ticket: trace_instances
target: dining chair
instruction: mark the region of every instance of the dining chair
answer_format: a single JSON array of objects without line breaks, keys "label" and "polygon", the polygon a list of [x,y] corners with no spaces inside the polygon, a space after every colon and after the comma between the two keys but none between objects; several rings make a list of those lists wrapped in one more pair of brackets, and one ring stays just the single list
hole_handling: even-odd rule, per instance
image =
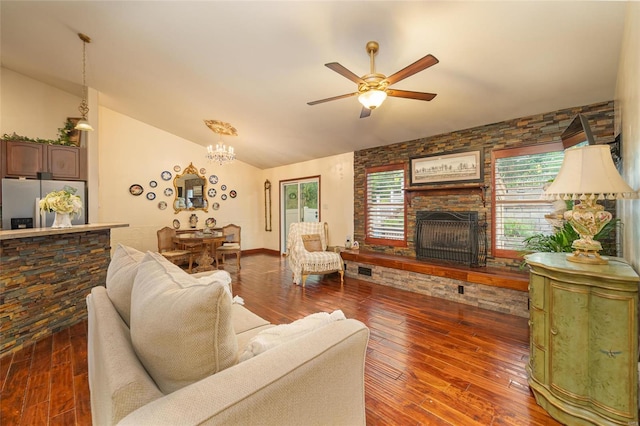
[{"label": "dining chair", "polygon": [[230,224],[223,227],[222,230],[225,240],[222,244],[215,249],[216,253],[215,255],[216,267],[218,266],[218,258],[222,258],[222,263],[224,264],[226,255],[231,254],[236,254],[236,264],[239,271],[241,267],[240,257],[241,259],[241,227],[234,224]]},{"label": "dining chair", "polygon": [[169,227],[165,227],[157,231],[158,251],[161,254],[171,262],[177,265],[181,265],[188,262],[188,270],[191,274],[194,255],[194,251],[192,248],[186,249],[187,248],[178,247],[174,240],[176,233],[175,229]]}]

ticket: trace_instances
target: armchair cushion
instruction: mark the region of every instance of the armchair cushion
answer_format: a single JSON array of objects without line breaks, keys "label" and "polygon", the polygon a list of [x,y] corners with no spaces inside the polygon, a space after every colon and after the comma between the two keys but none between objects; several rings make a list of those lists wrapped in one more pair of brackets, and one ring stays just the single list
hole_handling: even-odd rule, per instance
[{"label": "armchair cushion", "polygon": [[323,251],[321,237],[319,234],[306,234],[301,236],[303,243],[305,249],[310,252]]},{"label": "armchair cushion", "polygon": [[232,301],[226,287],[230,280],[228,273],[222,272],[199,278],[193,278],[158,254],[147,252],[141,264],[133,286],[131,306],[131,336],[133,347],[145,368],[163,393],[167,394],[234,365],[237,360],[237,342],[231,319]]}]

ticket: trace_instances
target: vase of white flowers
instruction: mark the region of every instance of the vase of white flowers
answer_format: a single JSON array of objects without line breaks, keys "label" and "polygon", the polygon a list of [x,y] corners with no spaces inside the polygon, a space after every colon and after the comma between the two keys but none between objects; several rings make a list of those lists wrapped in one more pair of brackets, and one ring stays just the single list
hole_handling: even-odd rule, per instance
[{"label": "vase of white flowers", "polygon": [[71,221],[72,218],[79,216],[82,210],[82,202],[79,196],[75,195],[76,189],[68,186],[65,186],[62,190],[50,192],[40,201],[39,206],[42,211],[55,212],[54,222],[53,223],[52,228],[67,228],[72,226]]}]

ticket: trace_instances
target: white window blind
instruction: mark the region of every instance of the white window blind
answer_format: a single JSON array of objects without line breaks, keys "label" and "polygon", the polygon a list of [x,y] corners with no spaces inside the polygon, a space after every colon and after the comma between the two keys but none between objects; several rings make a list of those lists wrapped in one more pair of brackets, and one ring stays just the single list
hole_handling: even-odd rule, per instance
[{"label": "white window blind", "polygon": [[404,241],[405,237],[405,210],[403,189],[404,185],[404,169],[401,165],[399,169],[367,172],[366,177],[366,201],[367,205],[366,220],[367,238]]},{"label": "white window blind", "polygon": [[[542,198],[544,185],[555,178],[560,168],[564,155],[564,151],[531,152],[521,155],[517,155],[523,150],[514,149],[500,151],[494,158],[494,189],[493,193],[495,205],[494,218],[494,250],[519,251],[524,249],[524,239],[538,233],[553,233],[553,226],[543,217],[554,210],[551,202]],[[541,146],[539,150],[544,151],[550,148]]]}]

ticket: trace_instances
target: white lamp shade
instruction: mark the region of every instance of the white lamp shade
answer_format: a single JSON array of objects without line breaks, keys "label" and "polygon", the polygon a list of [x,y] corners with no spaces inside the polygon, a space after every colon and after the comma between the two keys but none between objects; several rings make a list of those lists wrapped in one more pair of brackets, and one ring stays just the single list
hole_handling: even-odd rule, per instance
[{"label": "white lamp shade", "polygon": [[598,198],[636,198],[638,194],[622,179],[613,162],[608,145],[591,145],[583,147],[567,149],[559,172],[552,184],[545,191],[546,198],[561,199],[576,198],[593,195]]},{"label": "white lamp shade", "polygon": [[92,126],[90,125],[88,121],[84,120],[79,120],[76,125],[75,128],[75,130],[86,131],[92,131],[94,130]]},{"label": "white lamp shade", "polygon": [[358,99],[361,104],[365,107],[369,109],[374,109],[378,107],[383,103],[387,96],[386,92],[379,90],[371,89],[359,95]]}]

